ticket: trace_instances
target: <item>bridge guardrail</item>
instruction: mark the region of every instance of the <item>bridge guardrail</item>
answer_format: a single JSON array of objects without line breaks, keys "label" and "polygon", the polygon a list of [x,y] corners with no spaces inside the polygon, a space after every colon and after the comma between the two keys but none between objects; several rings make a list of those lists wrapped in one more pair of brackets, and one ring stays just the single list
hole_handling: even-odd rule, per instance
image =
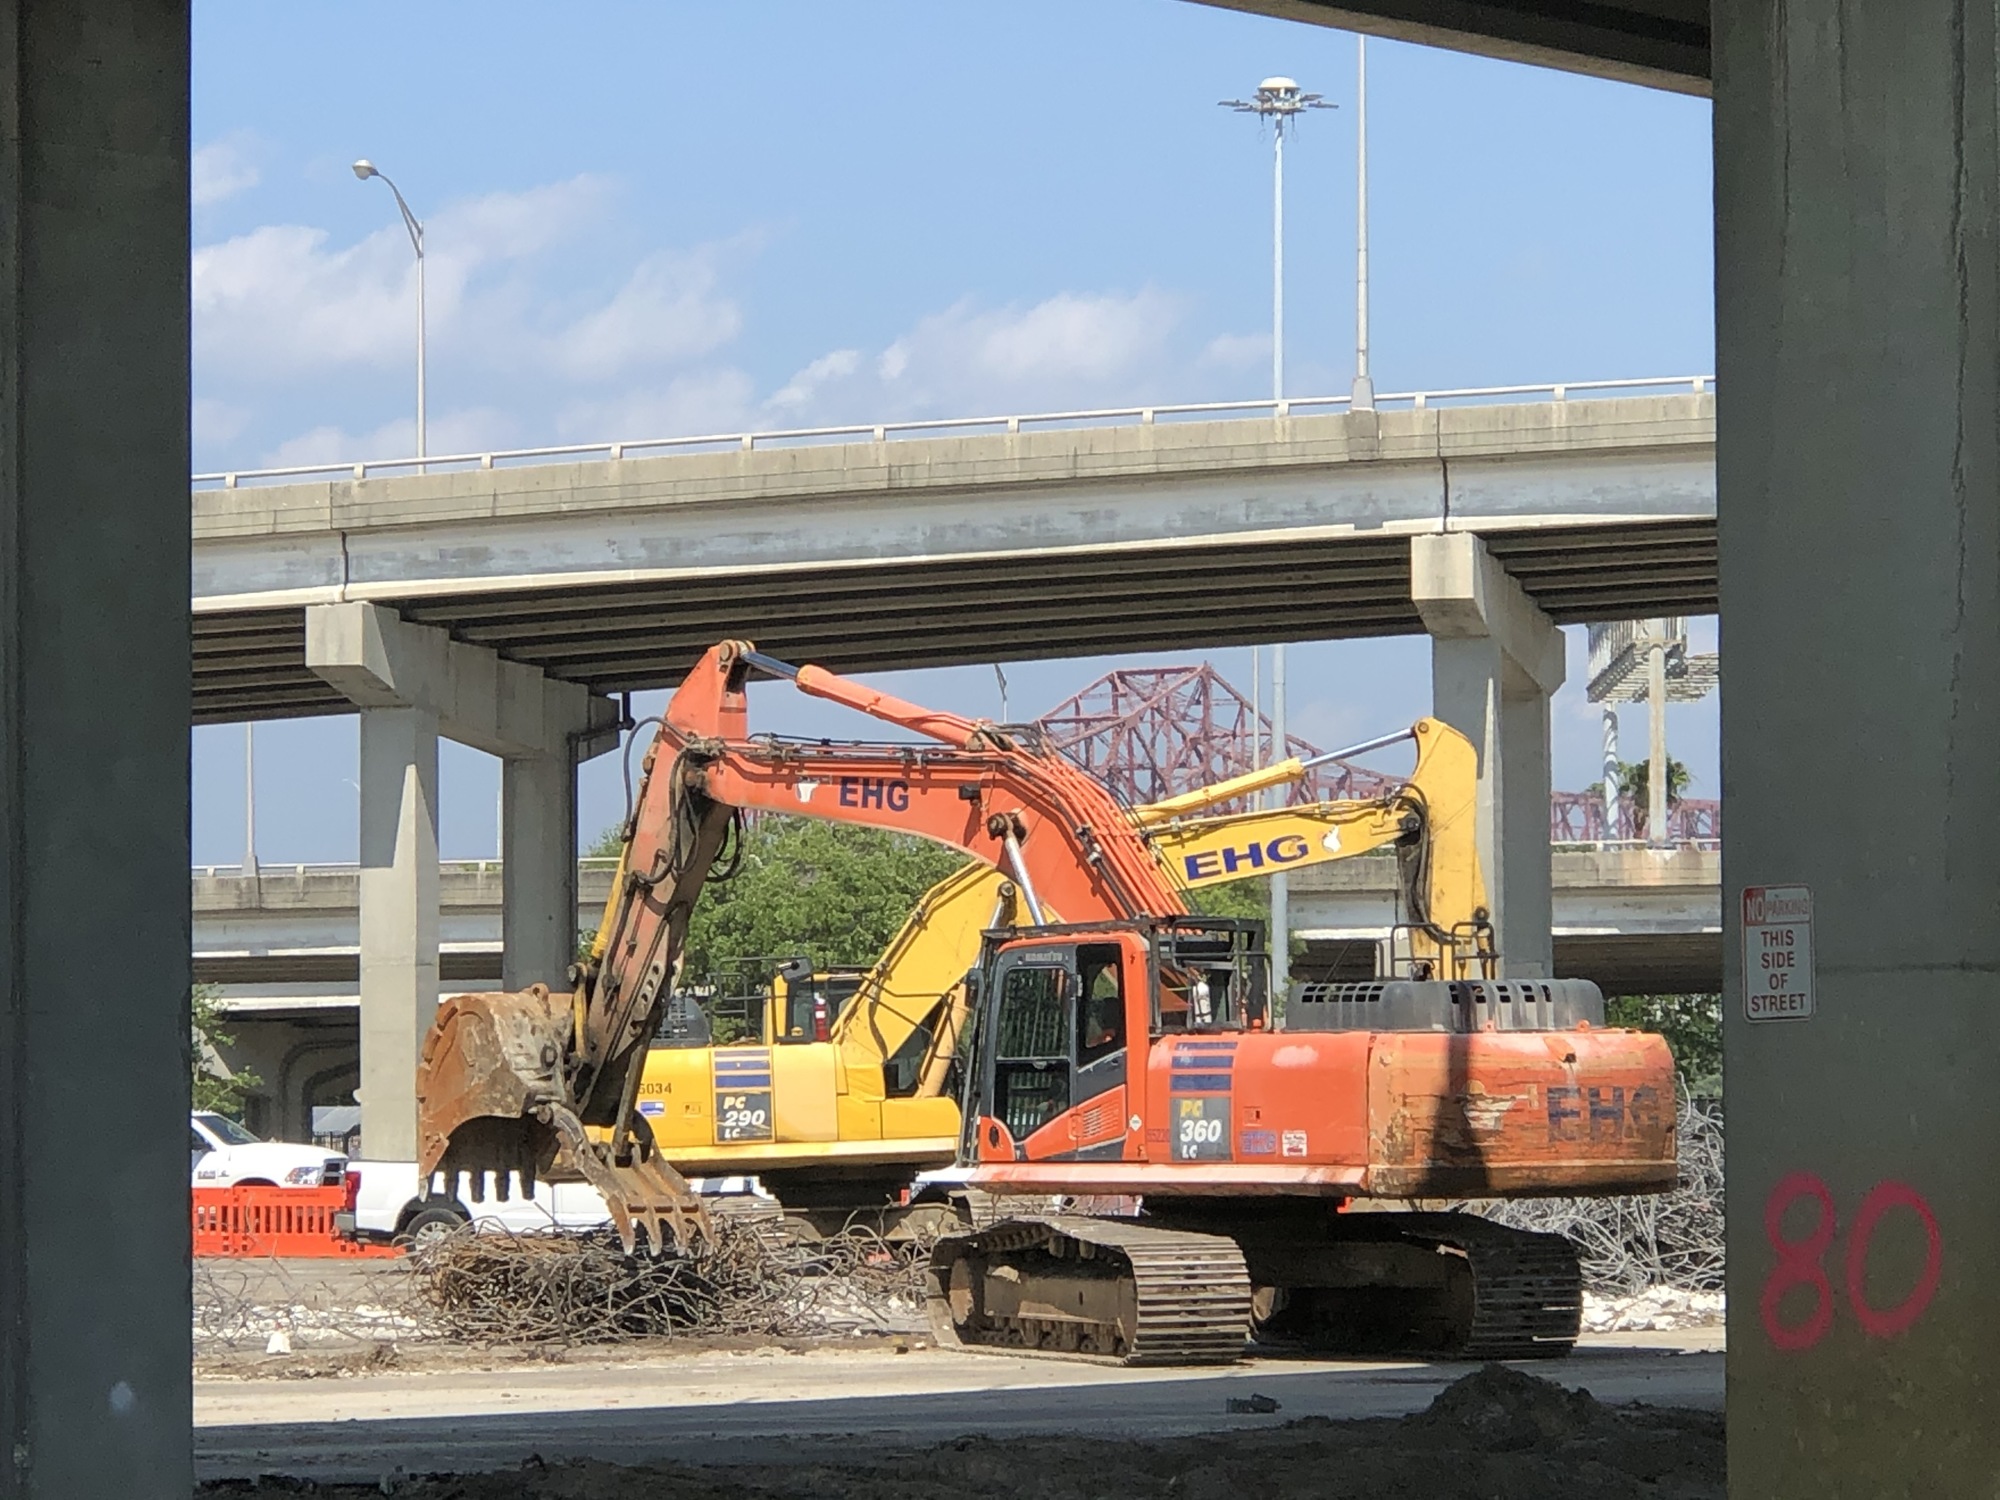
[{"label": "bridge guardrail", "polygon": [[[194,487],[232,489],[247,481],[262,483],[330,476],[362,480],[378,474],[482,469],[531,464],[537,460],[603,458],[614,462],[630,455],[666,450],[733,449],[752,452],[760,445],[798,445],[860,439],[874,442],[996,430],[1013,434],[1029,428],[1100,426],[1237,413],[1283,418],[1302,410],[1336,410],[1351,407],[1351,395],[1115,407],[993,416],[925,419],[546,446],[491,451],[217,471],[192,475]],[[1500,404],[1524,398],[1566,401],[1573,392],[1687,391],[1699,395],[1715,390],[1714,376],[1700,375],[1464,388],[1382,394],[1375,398],[1375,408],[1424,410],[1442,404]]]},{"label": "bridge guardrail", "polygon": [[[258,875],[299,878],[317,874],[353,874],[361,867],[355,862],[300,862],[260,861],[256,867]],[[439,860],[440,872],[450,874],[500,873],[504,865],[499,858],[464,860]],[[196,865],[191,867],[191,875],[196,878],[240,878],[245,872],[242,863]],[[616,857],[581,856],[578,860],[579,871],[614,871],[618,861]]]},{"label": "bridge guardrail", "polygon": [[[1615,825],[1606,826],[1602,799],[1589,792],[1556,792],[1551,795],[1550,843],[1561,848],[1647,848],[1642,816],[1629,799],[1622,799]],[[1719,850],[1721,837],[1720,801],[1685,798],[1669,810],[1668,846]],[[356,873],[359,864],[335,862],[299,863],[261,862],[257,868],[261,876],[302,878],[317,874],[334,875]],[[503,863],[498,859],[440,861],[441,874],[499,873]],[[240,878],[244,872],[240,864],[193,865],[191,873],[194,878]],[[579,872],[612,872],[618,863],[617,858],[584,856],[578,860]]]}]

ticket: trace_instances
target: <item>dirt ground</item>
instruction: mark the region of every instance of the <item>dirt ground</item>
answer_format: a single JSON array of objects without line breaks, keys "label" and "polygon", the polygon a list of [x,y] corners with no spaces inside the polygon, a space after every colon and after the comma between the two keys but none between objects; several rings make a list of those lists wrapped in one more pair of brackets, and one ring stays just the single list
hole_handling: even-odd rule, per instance
[{"label": "dirt ground", "polygon": [[461,1476],[392,1476],[368,1485],[324,1485],[281,1477],[211,1483],[197,1491],[202,1500],[310,1495],[327,1500],[368,1500],[386,1494],[409,1500],[781,1500],[976,1500],[982,1496],[1016,1500],[1335,1500],[1539,1500],[1558,1495],[1608,1500],[1643,1496],[1658,1500],[1719,1500],[1724,1494],[1723,1420],[1719,1414],[1642,1406],[1607,1407],[1590,1396],[1502,1366],[1486,1366],[1448,1387],[1426,1410],[1401,1419],[1338,1421],[1315,1417],[1257,1431],[1145,1443],[1074,1437],[962,1438],[933,1448],[866,1451],[850,1462],[714,1467],[527,1463],[512,1472]]}]

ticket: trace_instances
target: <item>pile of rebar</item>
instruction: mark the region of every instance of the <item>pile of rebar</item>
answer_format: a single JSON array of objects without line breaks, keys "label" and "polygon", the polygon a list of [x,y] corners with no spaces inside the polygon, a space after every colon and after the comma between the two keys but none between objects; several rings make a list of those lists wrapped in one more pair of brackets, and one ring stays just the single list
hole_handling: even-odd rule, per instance
[{"label": "pile of rebar", "polygon": [[802,1240],[718,1216],[713,1233],[660,1256],[625,1253],[613,1235],[457,1233],[411,1256],[416,1283],[412,1309],[428,1336],[487,1345],[601,1344],[673,1336],[806,1336],[831,1332],[894,1331],[920,1326],[927,1245],[895,1242],[858,1228],[826,1240]]},{"label": "pile of rebar", "polygon": [[1678,1121],[1679,1187],[1671,1193],[1640,1196],[1561,1199],[1524,1199],[1478,1205],[1487,1216],[1514,1227],[1560,1234],[1571,1240],[1580,1254],[1585,1290],[1607,1295],[1633,1294],[1651,1287],[1669,1287],[1687,1291],[1720,1291],[1724,1281],[1723,1168],[1723,1123],[1720,1105],[1682,1097]]}]

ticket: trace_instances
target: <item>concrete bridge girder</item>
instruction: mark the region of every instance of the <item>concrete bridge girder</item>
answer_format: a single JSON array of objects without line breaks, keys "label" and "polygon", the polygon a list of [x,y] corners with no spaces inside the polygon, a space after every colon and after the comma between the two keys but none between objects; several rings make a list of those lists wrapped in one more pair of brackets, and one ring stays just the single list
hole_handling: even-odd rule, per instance
[{"label": "concrete bridge girder", "polygon": [[364,1151],[382,1159],[412,1159],[416,1150],[415,1074],[418,1056],[438,1000],[440,895],[437,832],[437,742],[440,734],[502,758],[503,930],[507,960],[502,985],[562,984],[575,945],[576,764],[616,744],[618,711],[609,700],[431,628],[409,623],[382,605],[353,601],[314,606],[306,611],[307,667],[360,709],[360,905],[361,1085]]},{"label": "concrete bridge girder", "polygon": [[[594,459],[195,492],[196,716],[202,721],[343,711],[346,703],[302,662],[304,608],[364,598],[564,679],[608,693],[669,685],[715,638],[739,634],[842,671],[1420,632],[1407,587],[1409,537],[1450,527],[1480,531],[1552,617],[1567,621],[1713,608],[1713,394],[1692,392],[1351,414],[1217,420]],[[1232,604],[1224,617],[1208,607],[1223,592]]]}]

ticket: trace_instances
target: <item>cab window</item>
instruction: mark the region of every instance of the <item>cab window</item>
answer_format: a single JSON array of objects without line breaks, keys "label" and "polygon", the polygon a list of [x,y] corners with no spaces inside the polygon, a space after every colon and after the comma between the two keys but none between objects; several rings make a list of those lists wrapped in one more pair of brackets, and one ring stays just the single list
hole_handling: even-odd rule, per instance
[{"label": "cab window", "polygon": [[1087,1066],[1125,1047],[1125,1008],[1121,977],[1121,951],[1116,944],[1086,945],[1078,950],[1080,982],[1078,995],[1077,1056],[1078,1066]]},{"label": "cab window", "polygon": [[994,1051],[994,1112],[1016,1140],[1022,1140],[1069,1108],[1072,983],[1067,967],[1019,964],[1008,970],[1001,981]]},{"label": "cab window", "polygon": [[1068,1059],[1068,970],[1052,965],[1017,965],[1006,974],[1000,1003],[996,1056],[1012,1059]]},{"label": "cab window", "polygon": [[1170,1033],[1212,1029],[1217,1022],[1215,999],[1205,976],[1197,969],[1162,966],[1156,1004],[1156,1026],[1161,1033]]}]

